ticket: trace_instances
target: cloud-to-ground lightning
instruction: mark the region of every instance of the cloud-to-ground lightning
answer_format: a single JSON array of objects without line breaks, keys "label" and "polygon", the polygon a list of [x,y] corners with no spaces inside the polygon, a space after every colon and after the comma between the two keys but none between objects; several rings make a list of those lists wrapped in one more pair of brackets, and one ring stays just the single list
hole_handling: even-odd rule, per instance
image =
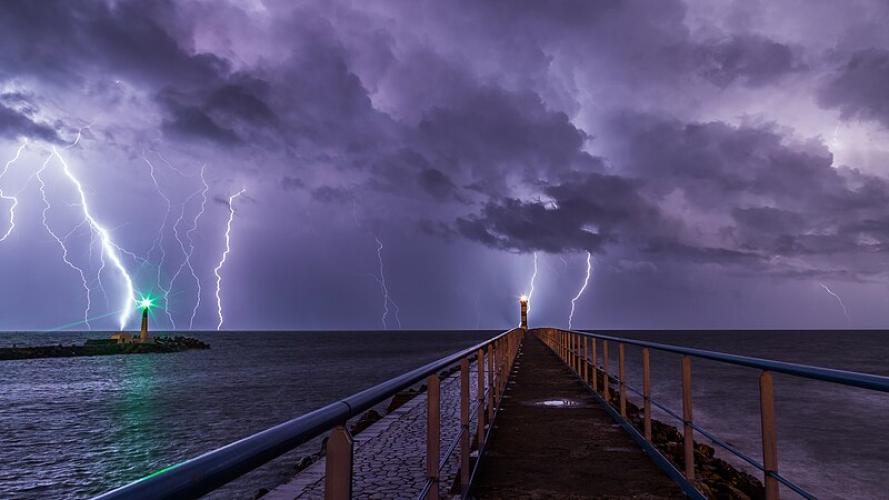
[{"label": "cloud-to-ground lightning", "polygon": [[827,293],[836,299],[836,300],[840,306],[847,321],[847,323],[851,324],[851,318],[849,314],[848,310],[841,297],[830,289],[828,286],[823,283],[819,282],[820,287]]},{"label": "cloud-to-ground lightning", "polygon": [[[18,200],[17,196],[7,195],[0,185],[0,199],[1,199],[11,202],[8,211],[9,216],[7,229],[1,237],[0,235],[0,242],[5,241],[13,231],[15,227],[15,216],[16,208],[18,205]],[[17,149],[15,156],[6,163],[2,171],[0,171],[0,180],[2,180],[9,170],[12,164],[14,163],[20,158],[23,151],[29,142],[25,139]]]},{"label": "cloud-to-ground lightning", "polygon": [[[121,249],[111,238],[109,231],[99,223],[92,213],[82,184],[72,171],[69,166],[56,147],[52,146],[52,153],[46,160],[36,175],[44,202],[43,222],[47,230],[62,247],[63,251],[63,257],[68,265],[81,273],[82,280],[89,296],[90,292],[84,272],[67,258],[68,250],[63,240],[56,235],[48,225],[46,215],[50,207],[46,194],[46,187],[42,175],[53,158],[57,160],[63,173],[77,191],[79,198],[79,206],[89,228],[99,236],[102,258],[109,258],[112,264],[118,271],[124,284],[125,293],[121,300],[121,307],[118,318],[120,329],[124,329],[136,298],[133,281],[122,262],[120,257]],[[88,298],[88,309],[90,304]]]},{"label": "cloud-to-ground lightning", "polygon": [[160,260],[156,263],[157,273],[156,283],[158,288],[162,293],[164,303],[163,308],[164,312],[173,328],[175,329],[175,323],[169,311],[169,295],[170,291],[169,287],[164,287],[161,276],[167,257],[163,239],[165,235],[168,222],[173,206],[172,200],[166,195],[161,187],[156,175],[154,164],[148,158],[144,157],[143,158],[149,168],[149,173],[156,191],[165,203],[166,207],[162,223],[151,246],[146,255],[149,260],[157,247],[160,252]]},{"label": "cloud-to-ground lightning", "polygon": [[523,295],[527,298],[527,311],[530,315],[531,307],[531,303],[535,287],[535,283],[538,273],[539,268],[538,263],[538,253],[534,251],[533,256],[533,271],[529,285],[529,291]]},{"label": "cloud-to-ground lightning", "polygon": [[[174,233],[181,250],[185,257],[171,278],[167,289],[172,289],[176,280],[186,266],[187,267],[195,283],[196,289],[196,298],[189,321],[189,329],[193,328],[194,320],[201,303],[202,288],[201,281],[195,270],[191,260],[195,250],[192,234],[198,227],[199,221],[205,212],[209,187],[204,176],[205,166],[202,166],[200,170],[200,176],[202,188],[188,197],[183,204],[179,219],[174,226]],[[194,214],[190,227],[185,232],[185,238],[188,243],[188,250],[185,249],[185,245],[180,237],[179,226],[184,216],[184,212],[187,205],[192,198],[200,193],[202,199],[199,210]]]},{"label": "cloud-to-ground lightning", "polygon": [[568,329],[571,330],[573,325],[573,315],[574,317],[576,303],[587,288],[591,274],[591,252],[588,251],[586,261],[586,272],[584,280],[581,287],[575,296],[571,299],[571,307],[568,320]]},{"label": "cloud-to-ground lightning", "polygon": [[50,154],[44,161],[40,168],[36,173],[36,178],[38,182],[38,186],[44,206],[42,213],[42,224],[50,236],[55,240],[62,250],[62,259],[65,264],[79,274],[81,281],[81,285],[84,289],[86,298],[86,306],[84,310],[84,319],[83,323],[91,330],[91,325],[89,322],[89,316],[91,308],[91,290],[88,283],[85,270],[72,262],[69,257],[69,250],[66,241],[70,233],[63,238],[59,237],[51,227],[48,221],[48,213],[51,207],[46,191],[46,184],[43,178],[43,172],[48,168],[50,161],[54,158],[54,154]]},{"label": "cloud-to-ground lightning", "polygon": [[216,288],[215,295],[217,303],[217,309],[218,321],[216,329],[221,330],[224,320],[221,293],[222,277],[221,272],[223,268],[231,249],[231,230],[233,221],[235,216],[234,201],[244,193],[247,189],[243,188],[241,190],[231,195],[228,200],[229,216],[226,224],[225,239],[225,248],[218,264],[214,269],[214,274],[216,277]]},{"label": "cloud-to-ground lightning", "polygon": [[377,253],[379,265],[379,276],[376,277],[380,285],[383,298],[383,312],[381,316],[381,322],[384,329],[388,328],[386,320],[389,314],[389,305],[391,304],[395,310],[395,318],[399,329],[401,329],[401,324],[399,314],[400,309],[391,297],[385,277],[382,253],[384,247],[383,243],[379,237],[375,235],[375,240],[378,246],[377,249]]}]

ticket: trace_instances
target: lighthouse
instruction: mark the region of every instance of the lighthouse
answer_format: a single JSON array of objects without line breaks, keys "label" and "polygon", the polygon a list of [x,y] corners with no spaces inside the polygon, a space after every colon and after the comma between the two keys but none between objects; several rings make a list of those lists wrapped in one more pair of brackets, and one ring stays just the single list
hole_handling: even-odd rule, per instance
[{"label": "lighthouse", "polygon": [[144,307],[142,311],[141,325],[140,334],[140,343],[146,343],[151,342],[148,332],[148,307]]},{"label": "lighthouse", "polygon": [[520,308],[521,314],[520,327],[524,330],[528,330],[528,321],[527,317],[528,307],[528,297],[523,294],[520,298]]}]

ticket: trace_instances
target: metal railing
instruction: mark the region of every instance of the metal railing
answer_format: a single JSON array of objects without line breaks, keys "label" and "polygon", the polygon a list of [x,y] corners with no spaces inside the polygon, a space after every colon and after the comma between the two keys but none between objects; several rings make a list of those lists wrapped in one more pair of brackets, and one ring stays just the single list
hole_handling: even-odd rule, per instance
[{"label": "metal railing", "polygon": [[[493,427],[484,423],[493,421],[524,333],[522,329],[517,328],[450,355],[299,417],[150,475],[97,497],[97,499],[170,499],[197,498],[226,484],[329,430],[330,434],[326,446],[325,499],[349,499],[352,493],[352,466],[353,444],[351,435],[346,427],[347,421],[392,397],[399,392],[426,380],[427,390],[427,438],[426,463],[427,481],[420,498],[438,499],[440,488],[440,386],[440,373],[460,363],[461,393],[461,431],[458,437],[460,449],[460,478],[461,496],[467,497],[471,480],[483,454],[487,436]],[[474,357],[478,368],[477,427],[478,458],[473,466],[470,462],[469,364]]]},{"label": "metal railing", "polygon": [[[626,411],[627,389],[643,398],[643,427],[644,439],[662,460],[667,460],[656,448],[652,440],[651,407],[655,406],[682,423],[684,446],[684,477],[691,483],[695,481],[694,449],[694,431],[703,435],[715,445],[738,457],[763,473],[766,499],[779,499],[779,485],[783,485],[804,498],[816,498],[813,494],[779,474],[773,380],[772,372],[882,392],[889,392],[889,377],[764,359],[592,333],[545,328],[531,330],[542,340],[607,404],[611,405],[610,382],[615,381],[618,386],[618,417],[631,427]],[[761,370],[759,379],[762,456],[760,463],[693,422],[691,358],[704,359]],[[650,349],[681,355],[682,416],[651,398]],[[642,350],[642,391],[626,384],[624,345],[639,346]],[[609,373],[609,342],[618,345],[618,374]],[[597,354],[597,340],[602,343],[601,366]],[[602,376],[600,392],[599,381],[600,372]]]}]

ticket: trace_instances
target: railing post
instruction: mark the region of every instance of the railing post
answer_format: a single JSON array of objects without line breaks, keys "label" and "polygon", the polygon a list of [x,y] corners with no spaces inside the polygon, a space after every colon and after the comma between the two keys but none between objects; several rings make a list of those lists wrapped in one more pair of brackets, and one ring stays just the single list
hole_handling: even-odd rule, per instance
[{"label": "railing post", "polygon": [[694,481],[695,476],[694,463],[694,451],[693,430],[692,426],[693,420],[691,387],[691,360],[687,355],[683,355],[681,364],[682,368],[682,385],[683,415],[684,431],[683,429],[685,472],[686,478],[690,481]]},{"label": "railing post", "polygon": [[619,379],[619,403],[620,413],[622,417],[626,418],[626,394],[625,371],[624,363],[625,357],[625,348],[623,343],[619,343],[618,346]]},{"label": "railing post", "polygon": [[643,348],[642,351],[643,375],[643,391],[644,433],[645,438],[650,442],[652,441],[651,406],[651,395],[650,372],[650,352],[648,348]]},{"label": "railing post", "polygon": [[439,499],[440,423],[440,383],[438,374],[432,374],[427,379],[427,428],[426,451],[427,478],[431,483],[431,488],[426,498],[433,500]]},{"label": "railing post", "polygon": [[485,430],[485,372],[484,353],[483,349],[479,349],[477,353],[477,401],[478,413],[477,422],[478,426],[477,435],[477,446],[480,454],[484,444]]},{"label": "railing post", "polygon": [[592,368],[591,366],[592,376],[592,388],[594,392],[598,392],[598,372],[597,345],[597,341],[595,338],[591,338],[591,360]]},{"label": "railing post", "polygon": [[470,431],[470,388],[469,359],[464,358],[461,362],[460,401],[461,434],[460,443],[461,452],[460,457],[460,479],[461,491],[464,497],[468,494],[469,485]]},{"label": "railing post", "polygon": [[328,438],[326,447],[325,482],[325,500],[349,500],[352,495],[352,478],[353,442],[350,432],[344,426],[340,425],[333,428]]},{"label": "railing post", "polygon": [[488,364],[487,362],[488,378],[487,405],[488,411],[488,422],[493,422],[494,406],[493,401],[494,379],[494,351],[493,342],[488,347]]},{"label": "railing post", "polygon": [[779,482],[772,474],[777,474],[778,470],[777,442],[776,431],[776,417],[775,413],[773,381],[771,373],[767,371],[763,371],[760,377],[761,430],[762,435],[763,461],[765,472],[764,479],[766,500],[777,500],[779,496]]},{"label": "railing post", "polygon": [[589,338],[585,336],[583,338],[583,379],[585,383],[589,384],[590,380],[589,375]]},{"label": "railing post", "polygon": [[610,402],[609,372],[609,364],[608,341],[603,340],[602,345],[603,343],[603,396],[606,402]]},{"label": "railing post", "polygon": [[569,336],[570,340],[569,359],[569,366],[571,370],[576,372],[576,335],[570,332]]}]

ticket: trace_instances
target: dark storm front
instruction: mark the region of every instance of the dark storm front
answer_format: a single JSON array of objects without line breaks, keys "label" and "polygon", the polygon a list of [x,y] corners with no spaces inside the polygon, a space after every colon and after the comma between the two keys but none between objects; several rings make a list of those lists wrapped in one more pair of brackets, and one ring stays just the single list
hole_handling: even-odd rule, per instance
[{"label": "dark storm front", "polygon": [[[299,415],[490,336],[493,332],[230,332],[193,335],[213,345],[211,350],[166,354],[45,359],[0,362],[0,478],[0,498],[82,498],[97,494]],[[295,465],[285,457],[220,490],[222,496],[251,497],[259,488],[272,486],[289,478]],[[103,333],[0,334],[0,346],[82,343],[86,338],[105,338]],[[315,453],[317,444],[312,444],[307,451]]]}]

